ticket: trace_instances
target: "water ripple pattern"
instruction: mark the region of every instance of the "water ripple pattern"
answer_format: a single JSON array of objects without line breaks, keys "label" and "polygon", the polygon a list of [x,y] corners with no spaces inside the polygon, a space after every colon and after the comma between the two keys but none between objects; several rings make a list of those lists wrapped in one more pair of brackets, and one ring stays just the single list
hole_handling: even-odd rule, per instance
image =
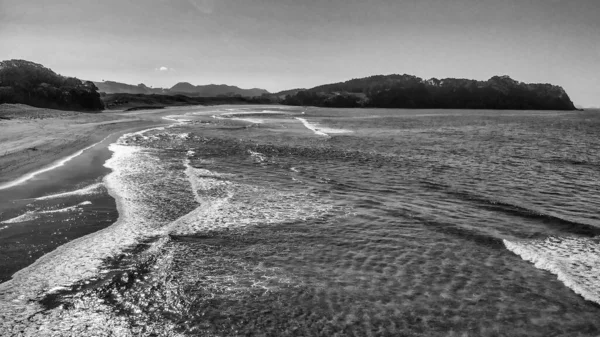
[{"label": "water ripple pattern", "polygon": [[[105,164],[113,170],[102,183],[117,202],[119,220],[111,226],[63,245],[0,285],[0,335],[115,336],[588,336],[600,336],[600,221],[599,210],[600,116],[589,112],[467,111],[307,108],[271,106],[229,106],[181,109],[164,119],[172,125],[127,134],[109,147],[114,156]],[[90,187],[77,192],[78,202],[46,209],[32,207],[5,218],[44,216],[41,211],[84,209]],[[62,192],[35,202],[62,201]],[[8,222],[0,235],[22,224]]]}]

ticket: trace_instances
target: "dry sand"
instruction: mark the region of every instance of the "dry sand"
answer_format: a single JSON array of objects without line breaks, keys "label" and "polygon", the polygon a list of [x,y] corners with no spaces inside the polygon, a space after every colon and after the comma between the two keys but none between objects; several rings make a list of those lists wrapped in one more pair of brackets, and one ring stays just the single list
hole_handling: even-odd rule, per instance
[{"label": "dry sand", "polygon": [[102,113],[88,113],[35,108],[20,104],[0,104],[0,184],[13,180],[27,173],[47,166],[60,159],[78,151],[101,140],[108,135],[138,127],[161,123],[160,117],[149,114],[131,114],[106,112]]}]

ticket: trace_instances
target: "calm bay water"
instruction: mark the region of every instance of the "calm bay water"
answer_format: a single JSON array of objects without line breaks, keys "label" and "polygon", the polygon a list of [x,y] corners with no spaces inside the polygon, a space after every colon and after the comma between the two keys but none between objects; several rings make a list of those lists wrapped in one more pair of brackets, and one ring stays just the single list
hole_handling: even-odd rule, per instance
[{"label": "calm bay water", "polygon": [[[391,110],[367,110],[276,107],[197,108],[169,118],[173,126],[127,135],[109,147],[114,155],[105,165],[113,170],[97,188],[106,190],[118,201],[119,221],[107,228],[65,244],[0,285],[0,298],[6,303],[0,311],[0,332],[11,334],[99,335],[318,336],[594,336],[600,334],[600,181],[600,115],[582,112]],[[44,224],[44,216],[39,215],[25,224]],[[18,226],[17,220],[3,226]]]}]

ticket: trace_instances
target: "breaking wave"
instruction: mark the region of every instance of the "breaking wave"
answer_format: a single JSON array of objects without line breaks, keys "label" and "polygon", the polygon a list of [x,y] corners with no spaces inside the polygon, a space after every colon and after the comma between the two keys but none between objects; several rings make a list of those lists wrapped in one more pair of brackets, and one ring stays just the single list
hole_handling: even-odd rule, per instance
[{"label": "breaking wave", "polygon": [[[107,228],[64,244],[13,275],[12,279],[0,285],[0,297],[11,304],[0,309],[0,314],[18,321],[20,316],[26,317],[40,311],[39,304],[29,301],[42,295],[60,292],[86,280],[94,279],[107,272],[106,260],[120,255],[144,241],[152,239],[155,250],[165,244],[170,236],[192,236],[215,230],[242,229],[252,225],[284,223],[324,216],[335,210],[334,206],[309,193],[287,192],[231,181],[232,176],[193,166],[189,159],[182,155],[193,155],[193,151],[180,153],[173,157],[163,150],[142,147],[135,144],[157,136],[147,134],[151,131],[162,131],[165,127],[158,127],[124,135],[115,143],[108,146],[113,155],[104,165],[113,171],[104,178],[103,184],[95,184],[79,190],[42,197],[42,200],[89,193],[103,185],[116,200],[119,213],[118,221]],[[30,212],[5,222],[10,223],[27,220],[48,213],[76,211],[91,202],[85,201],[73,206],[52,210]],[[187,134],[168,135],[174,141],[185,141]],[[81,319],[76,319],[75,325],[82,323]],[[198,158],[197,163],[207,162]],[[77,310],[69,310],[72,315]],[[107,319],[100,314],[100,319]]]},{"label": "breaking wave", "polygon": [[23,214],[13,218],[0,222],[0,223],[5,224],[19,223],[22,222],[34,220],[38,218],[38,217],[37,213],[33,211],[30,211]]},{"label": "breaking wave", "polygon": [[586,238],[568,237],[562,238],[550,237],[544,240],[516,241],[503,240],[506,248],[527,261],[534,263],[535,267],[548,271],[556,275],[561,282],[578,294],[590,301],[600,304],[600,264],[600,238]]},{"label": "breaking wave", "polygon": [[353,132],[349,130],[340,129],[337,129],[325,127],[320,126],[316,124],[308,122],[305,118],[296,117],[294,118],[300,121],[301,121],[303,125],[317,135],[329,137],[331,133],[332,134],[347,133]]},{"label": "breaking wave", "polygon": [[211,230],[241,228],[253,225],[282,223],[294,221],[301,221],[326,215],[332,212],[336,208],[331,204],[326,202],[309,193],[283,192],[262,187],[233,182],[223,179],[228,176],[204,169],[193,168],[187,160],[185,164],[186,168],[185,173],[192,187],[195,200],[200,206],[193,211],[178,219],[167,228],[170,235],[196,235]]}]

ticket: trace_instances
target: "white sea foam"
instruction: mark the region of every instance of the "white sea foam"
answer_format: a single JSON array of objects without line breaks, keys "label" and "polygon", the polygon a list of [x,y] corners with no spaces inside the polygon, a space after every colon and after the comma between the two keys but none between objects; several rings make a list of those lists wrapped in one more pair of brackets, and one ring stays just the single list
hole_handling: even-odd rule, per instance
[{"label": "white sea foam", "polygon": [[251,118],[229,118],[232,120],[236,120],[250,123],[255,124],[263,124],[264,122],[264,120],[263,119]]},{"label": "white sea foam", "polygon": [[265,123],[263,119],[252,118],[248,118],[228,117],[223,117],[221,116],[227,115],[234,114],[232,115],[245,114],[250,114],[245,112],[246,113],[224,113],[220,115],[212,115],[211,117],[215,119],[226,120],[234,120],[246,122],[254,124],[260,124]]},{"label": "white sea foam", "polygon": [[[168,178],[168,172],[157,172],[160,166],[152,156],[139,147],[121,145],[133,137],[142,135],[146,132],[163,128],[152,128],[124,135],[115,143],[108,146],[109,150],[113,152],[113,156],[104,165],[114,170],[104,178],[104,184],[116,200],[119,213],[119,220],[111,226],[99,231],[64,244],[53,251],[43,256],[31,265],[15,273],[10,281],[0,284],[0,297],[20,303],[21,299],[31,298],[37,294],[59,286],[68,286],[78,281],[95,275],[105,258],[109,257],[138,242],[139,238],[154,234],[152,228],[152,211],[144,208],[136,200],[145,196],[144,185],[133,185],[132,181],[142,176],[146,179],[153,179],[158,180]],[[82,206],[89,203],[85,202],[77,206]]]},{"label": "white sea foam", "polygon": [[172,127],[176,125],[177,124],[184,124],[191,121],[192,120],[180,118],[182,117],[178,115],[169,115],[161,118],[170,121],[172,121],[176,123],[175,125],[171,125],[168,127]]},{"label": "white sea foam", "polygon": [[255,151],[249,150],[248,151],[248,152],[252,158],[253,158],[258,162],[262,162],[266,161],[266,156],[263,154]]},{"label": "white sea foam", "polygon": [[84,203],[86,202],[76,205],[67,207],[59,209],[53,210],[39,211],[38,214],[44,214],[61,213],[78,210],[80,209],[79,206],[84,205],[88,205]]},{"label": "white sea foam", "polygon": [[323,127],[313,123],[308,122],[305,118],[295,117],[295,118],[303,123],[303,125],[314,133],[318,135],[327,137],[331,134],[348,133],[353,132],[349,130],[339,129],[338,129]]},{"label": "white sea foam", "polygon": [[34,220],[38,218],[37,212],[31,211],[30,211],[23,214],[13,218],[0,222],[0,223],[5,224],[10,224],[17,223]]},{"label": "white sea foam", "polygon": [[165,130],[166,127],[162,126],[164,127],[157,127],[146,129],[131,133],[126,134],[120,137],[117,143],[122,144],[127,144],[138,139],[148,139],[150,138],[144,135],[144,134],[151,131],[161,130]]},{"label": "white sea foam", "polygon": [[60,160],[47,167],[27,174],[13,181],[0,185],[0,190],[10,188],[21,184],[41,174],[62,166],[69,161],[80,155],[85,151],[92,148],[106,140],[110,135],[102,140],[76,152],[75,153]]},{"label": "white sea foam", "polygon": [[117,142],[121,144],[126,144],[128,140],[134,139],[140,137],[143,139],[148,139],[148,137],[144,136],[145,133],[158,130],[166,130],[164,129],[175,127],[175,126],[185,124],[192,120],[180,118],[182,116],[176,115],[163,116],[162,119],[170,121],[176,123],[165,126],[150,128],[138,131],[133,133],[129,133],[122,136]]},{"label": "white sea foam", "polygon": [[233,110],[233,111],[222,113],[221,115],[225,116],[226,115],[243,115],[262,114],[282,114],[286,112],[280,111],[267,110],[257,111],[239,111]]},{"label": "white sea foam", "polygon": [[88,195],[95,194],[99,193],[100,189],[103,185],[102,183],[96,183],[77,190],[60,193],[45,196],[33,199],[36,200],[46,200],[73,196]]},{"label": "white sea foam", "polygon": [[93,204],[89,201],[85,201],[76,205],[54,210],[47,210],[29,211],[19,216],[0,222],[6,224],[17,223],[34,220],[40,217],[41,214],[47,214],[60,213],[79,210],[81,205],[82,206]]},{"label": "white sea foam", "polygon": [[232,182],[222,178],[230,176],[203,169],[192,168],[187,160],[185,172],[190,182],[196,201],[200,206],[193,211],[178,219],[171,224],[165,230],[171,234],[180,235],[190,235],[212,230],[242,228],[259,224],[274,224],[308,219],[322,216],[331,212],[334,208],[332,204],[319,199],[312,195],[294,192],[284,192],[272,189]]},{"label": "white sea foam", "polygon": [[[113,156],[104,164],[113,171],[104,178],[104,184],[110,193],[117,201],[119,219],[115,224],[96,232],[69,242],[44,255],[31,265],[15,273],[9,281],[0,284],[0,316],[7,322],[20,322],[42,310],[37,302],[32,300],[50,291],[54,291],[62,287],[68,288],[76,282],[88,279],[104,272],[102,266],[105,259],[116,255],[133,246],[145,238],[160,234],[159,230],[165,223],[159,211],[161,207],[153,208],[152,202],[167,186],[177,191],[184,191],[188,182],[181,170],[174,170],[168,164],[164,164],[153,155],[154,150],[133,146],[122,145],[134,137],[141,137],[145,132],[158,129],[154,128],[123,135],[118,142],[109,146],[109,150],[113,152]],[[42,211],[47,213],[74,210],[91,203],[87,200],[77,205],[58,210]],[[85,324],[92,313],[85,312],[86,320],[73,316],[71,324]],[[96,312],[95,319],[107,321],[102,313]],[[52,324],[59,324],[63,318],[57,318]],[[80,316],[81,310],[68,311]],[[0,322],[0,334],[3,334],[4,325]],[[172,200],[163,196],[161,200]]]},{"label": "white sea foam", "polygon": [[508,249],[522,258],[533,263],[537,268],[549,271],[557,276],[559,280],[576,293],[588,300],[600,304],[600,244],[598,238],[593,239],[572,237],[558,238],[551,237],[544,240],[516,241],[503,240]]},{"label": "white sea foam", "polygon": [[307,128],[312,131],[316,134],[322,136],[328,136],[328,134],[319,130],[316,126],[308,122],[306,119],[297,117],[294,119],[296,119],[302,122],[306,128]]},{"label": "white sea foam", "polygon": [[[104,165],[114,169],[105,179],[105,184],[114,196],[121,200],[119,210],[120,215],[119,220],[116,224],[97,232],[70,242],[43,256],[33,264],[14,274],[12,280],[0,286],[0,291],[8,289],[9,293],[5,293],[5,298],[13,299],[28,298],[34,293],[44,292],[49,289],[61,286],[69,286],[75,282],[95,275],[104,259],[122,250],[126,247],[136,243],[136,239],[142,230],[145,219],[139,216],[135,203],[127,203],[132,197],[124,181],[132,168],[139,170],[148,170],[150,165],[140,165],[135,157],[141,150],[141,148],[112,144],[108,147],[113,153],[113,157]],[[66,211],[78,206],[73,206],[65,209],[45,212]],[[139,221],[132,221],[132,218],[137,216]],[[30,293],[30,295],[23,295],[23,293]],[[20,287],[11,285],[23,285]]]},{"label": "white sea foam", "polygon": [[218,119],[224,119],[241,121],[250,123],[255,124],[264,124],[266,120],[257,118],[251,118],[235,117],[238,116],[259,114],[271,114],[275,115],[288,114],[290,113],[283,111],[270,110],[254,111],[245,111],[233,109],[226,109],[229,111],[216,115],[212,115],[213,118]]},{"label": "white sea foam", "polygon": [[[40,311],[40,305],[31,300],[44,294],[96,276],[104,271],[102,267],[105,259],[118,254],[147,238],[169,234],[191,234],[213,229],[238,228],[258,224],[272,224],[318,217],[331,212],[333,206],[314,195],[281,191],[229,181],[229,175],[191,166],[189,161],[184,160],[185,170],[168,160],[162,160],[156,155],[160,150],[148,149],[137,146],[124,145],[125,140],[145,134],[143,130],[136,135],[126,134],[116,143],[109,146],[112,156],[104,165],[113,171],[104,178],[104,185],[117,202],[119,218],[116,223],[99,231],[64,244],[13,275],[12,279],[0,285],[0,301],[6,304],[0,307],[0,317],[12,322],[20,322]],[[184,208],[193,210],[177,219],[173,219],[174,213]],[[66,314],[85,314],[86,319],[92,314],[75,308]],[[99,322],[105,319],[102,313],[95,313]],[[84,324],[83,319],[77,318],[77,324]],[[79,207],[89,204],[84,201],[75,207]],[[58,315],[54,310],[47,314]]]}]

